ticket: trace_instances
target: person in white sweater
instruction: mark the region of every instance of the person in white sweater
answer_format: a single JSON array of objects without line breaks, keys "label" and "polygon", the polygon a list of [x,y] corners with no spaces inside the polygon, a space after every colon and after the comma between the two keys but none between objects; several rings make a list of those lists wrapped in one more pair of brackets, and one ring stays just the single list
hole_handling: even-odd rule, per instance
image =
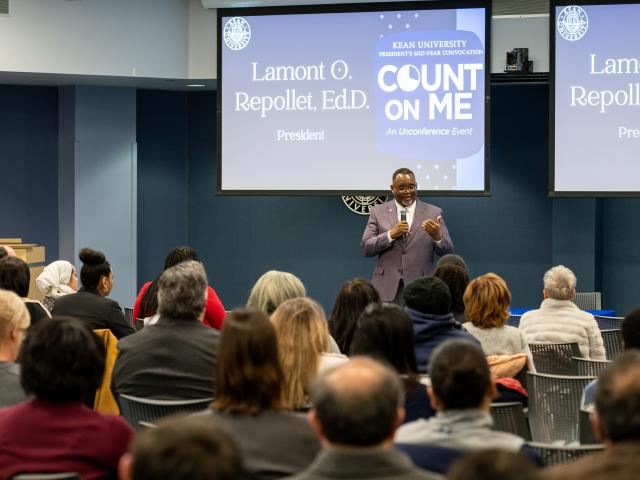
[{"label": "person in white sweater", "polygon": [[594,317],[589,313],[581,310],[571,301],[575,295],[576,277],[572,271],[563,265],[559,265],[552,268],[544,274],[544,299],[539,309],[526,312],[521,318],[519,329],[523,334],[527,343],[578,343],[582,356],[588,359],[605,360],[606,356],[602,336]]}]

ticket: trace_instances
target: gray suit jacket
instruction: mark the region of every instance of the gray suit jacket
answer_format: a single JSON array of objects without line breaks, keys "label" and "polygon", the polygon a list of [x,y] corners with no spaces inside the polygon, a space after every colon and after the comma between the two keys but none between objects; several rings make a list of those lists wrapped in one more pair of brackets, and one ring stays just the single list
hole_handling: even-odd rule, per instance
[{"label": "gray suit jacket", "polygon": [[115,397],[122,394],[154,399],[196,399],[214,396],[213,386],[219,336],[219,332],[203,325],[200,321],[194,318],[179,319],[161,316],[156,324],[147,326],[139,332],[124,338],[118,342],[119,355],[115,363],[112,376],[112,390]]},{"label": "gray suit jacket", "polygon": [[320,480],[343,479],[394,480],[431,480],[443,478],[439,475],[426,472],[415,467],[407,456],[394,449],[387,450],[374,448],[361,450],[351,449],[330,448],[321,451],[312,464],[305,470],[292,477],[288,477],[289,480]]},{"label": "gray suit jacket", "polygon": [[432,238],[421,227],[421,223],[428,219],[434,220],[443,213],[441,209],[433,205],[417,200],[414,216],[410,231],[405,239],[399,239],[389,242],[387,232],[399,221],[395,200],[371,208],[370,216],[362,238],[361,245],[365,256],[378,256],[378,262],[374,270],[372,281],[374,286],[378,291],[383,301],[392,301],[395,297],[401,277],[406,285],[419,277],[431,275],[434,270],[434,254],[443,255],[454,252],[453,244],[443,219],[441,231],[443,237],[440,246],[436,245]]}]

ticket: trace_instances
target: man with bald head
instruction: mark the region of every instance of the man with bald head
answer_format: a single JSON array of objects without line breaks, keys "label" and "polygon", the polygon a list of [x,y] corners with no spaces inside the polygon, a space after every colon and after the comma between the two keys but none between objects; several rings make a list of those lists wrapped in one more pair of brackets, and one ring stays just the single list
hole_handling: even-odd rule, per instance
[{"label": "man with bald head", "polygon": [[320,375],[312,386],[310,394],[313,408],[309,413],[309,419],[313,429],[323,445],[323,449],[313,463],[305,470],[290,478],[297,480],[318,480],[354,478],[381,479],[389,480],[428,479],[438,478],[416,468],[406,456],[394,449],[394,433],[404,418],[404,397],[402,384],[397,374],[374,360],[364,357],[356,357],[348,363],[327,371]]}]

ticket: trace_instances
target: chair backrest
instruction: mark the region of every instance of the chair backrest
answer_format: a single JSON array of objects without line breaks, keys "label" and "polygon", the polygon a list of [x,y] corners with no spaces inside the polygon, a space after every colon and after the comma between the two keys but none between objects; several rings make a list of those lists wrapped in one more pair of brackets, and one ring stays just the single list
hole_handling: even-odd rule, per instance
[{"label": "chair backrest", "polygon": [[521,315],[515,315],[511,314],[508,319],[507,318],[506,324],[513,327],[518,328],[520,323]]},{"label": "chair backrest", "polygon": [[80,480],[81,476],[77,473],[69,472],[63,472],[61,473],[40,473],[18,474],[11,477],[11,480]]},{"label": "chair backrest", "polygon": [[576,365],[572,362],[572,357],[582,357],[578,344],[574,342],[572,343],[531,343],[528,345],[532,355],[534,367],[537,372],[555,375],[577,375]]},{"label": "chair backrest", "polygon": [[195,412],[205,410],[209,405],[213,399],[211,398],[206,398],[186,400],[161,400],[140,398],[124,394],[120,394],[118,398],[121,414],[133,428],[140,429],[140,422],[156,423],[155,421],[165,416],[178,412]]},{"label": "chair backrest", "polygon": [[136,332],[137,332],[143,329],[145,325],[144,323],[144,319],[138,318],[135,319],[134,328]]},{"label": "chair backrest", "polygon": [[597,453],[603,451],[603,445],[588,445],[568,446],[554,445],[536,442],[531,442],[527,444],[534,449],[539,456],[545,466],[555,465],[576,459],[586,455]]},{"label": "chair backrest", "polygon": [[506,402],[504,403],[492,403],[490,412],[493,419],[493,430],[501,431],[515,434],[527,440],[531,441],[531,435],[524,412],[522,404],[518,402]]},{"label": "chair backrest", "polygon": [[596,360],[588,359],[577,357],[573,357],[572,360],[576,367],[578,377],[579,376],[588,376],[597,377],[605,369],[612,363],[608,360]]},{"label": "chair backrest", "polygon": [[579,410],[584,388],[595,377],[561,376],[527,372],[528,406],[528,415],[531,434],[534,441],[548,443],[557,442],[566,443],[577,442],[579,438]]},{"label": "chair backrest", "polygon": [[595,433],[592,425],[589,411],[580,408],[579,417],[579,436],[580,444],[588,444],[586,445],[600,444],[601,442],[596,439]]},{"label": "chair backrest", "polygon": [[620,329],[622,322],[624,318],[620,317],[602,316],[594,315],[594,317],[598,325],[598,328],[601,330]]},{"label": "chair backrest", "polygon": [[133,308],[129,308],[125,307],[124,309],[124,313],[125,319],[129,325],[133,326],[134,325],[133,318]]},{"label": "chair backrest", "polygon": [[621,349],[622,340],[621,333],[621,329],[613,329],[611,330],[601,330],[607,360],[613,360],[619,353]]},{"label": "chair backrest", "polygon": [[581,293],[576,293],[574,299],[572,300],[580,309],[585,310],[601,310],[601,292],[579,292]]}]

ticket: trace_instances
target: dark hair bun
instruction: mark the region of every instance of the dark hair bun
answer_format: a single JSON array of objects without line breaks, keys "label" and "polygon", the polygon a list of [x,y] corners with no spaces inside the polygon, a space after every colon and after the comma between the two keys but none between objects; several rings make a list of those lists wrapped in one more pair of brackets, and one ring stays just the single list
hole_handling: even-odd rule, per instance
[{"label": "dark hair bun", "polygon": [[99,265],[105,263],[106,259],[105,255],[101,252],[90,248],[84,248],[79,252],[79,257],[83,264],[88,265]]}]

